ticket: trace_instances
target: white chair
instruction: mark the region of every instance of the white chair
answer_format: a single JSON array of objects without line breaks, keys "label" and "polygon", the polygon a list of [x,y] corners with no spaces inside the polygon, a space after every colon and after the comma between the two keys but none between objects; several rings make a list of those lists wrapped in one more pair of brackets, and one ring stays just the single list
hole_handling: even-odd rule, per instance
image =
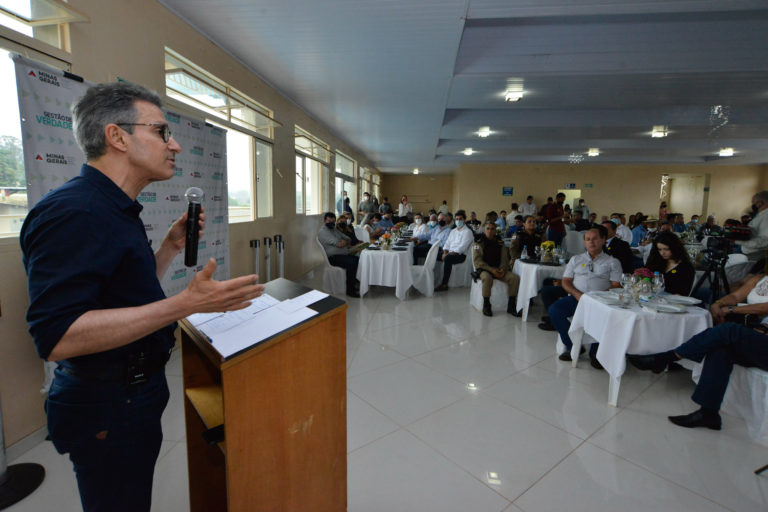
[{"label": "white chair", "polygon": [[567,252],[568,256],[572,256],[580,254],[586,251],[584,244],[584,232],[579,232],[574,231],[566,233],[562,243],[565,248]]},{"label": "white chair", "polygon": [[[498,279],[494,279],[493,282],[490,299],[492,312],[507,312],[509,291],[506,283]],[[481,312],[483,308],[482,282],[479,278],[477,281],[473,281],[470,286],[470,305]],[[476,270],[473,258],[472,260],[472,271]]]},{"label": "white chair", "polygon": [[319,247],[325,263],[323,270],[323,290],[327,293],[334,295],[343,295],[346,291],[346,269],[331,265],[326,252],[321,242],[316,239],[317,244]]},{"label": "white chair", "polygon": [[354,229],[355,231],[355,235],[361,242],[368,243],[370,242],[370,234],[367,230],[362,227],[355,227]]},{"label": "white chair", "polygon": [[727,261],[725,266],[727,267],[746,262],[748,261],[748,257],[744,254],[733,253],[728,255]]},{"label": "white chair", "polygon": [[[451,275],[448,281],[448,288],[456,288],[469,287],[471,283],[472,259],[473,242],[469,246],[465,252],[466,259],[462,263],[453,265]],[[435,282],[439,283],[442,282],[443,272],[444,267],[442,262],[437,262],[435,269]]]},{"label": "white chair", "polygon": [[434,269],[437,258],[437,254],[439,249],[439,244],[434,244],[430,249],[427,254],[425,261],[423,265],[414,265],[410,267],[411,274],[413,283],[413,287],[427,297],[432,297],[434,293]]}]

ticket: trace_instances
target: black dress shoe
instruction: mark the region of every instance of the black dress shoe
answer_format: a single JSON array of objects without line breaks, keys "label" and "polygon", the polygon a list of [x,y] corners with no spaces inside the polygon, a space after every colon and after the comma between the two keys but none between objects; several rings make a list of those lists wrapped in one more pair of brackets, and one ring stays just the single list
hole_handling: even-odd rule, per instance
[{"label": "black dress shoe", "polygon": [[551,323],[547,322],[543,322],[538,324],[538,328],[545,331],[556,331],[556,329]]},{"label": "black dress shoe", "polygon": [[629,362],[635,367],[640,370],[650,370],[655,374],[659,374],[666,368],[669,361],[667,358],[661,357],[661,354],[654,354],[652,355],[627,355]]},{"label": "black dress shoe", "polygon": [[349,291],[348,291],[346,295],[352,298],[360,298],[360,297],[359,293],[353,290]]},{"label": "black dress shoe", "polygon": [[600,370],[605,369],[597,359],[596,355],[590,353],[589,357],[590,359],[590,363],[593,368]]},{"label": "black dress shoe", "polygon": [[493,317],[491,305],[489,304],[486,305],[484,305],[482,311],[483,315],[490,317]]},{"label": "black dress shoe", "polygon": [[673,416],[668,417],[669,420],[676,425],[688,428],[702,427],[706,427],[713,430],[721,430],[721,426],[722,422],[719,413],[707,413],[700,409],[687,415]]},{"label": "black dress shoe", "polygon": [[446,284],[441,284],[435,288],[434,291],[437,292],[444,291],[448,290],[448,285]]},{"label": "black dress shoe", "polygon": [[544,323],[551,323],[550,317],[547,315],[545,315],[541,317],[541,322]]},{"label": "black dress shoe", "polygon": [[[570,350],[566,350],[568,351],[561,353],[558,357],[559,360],[564,361],[568,361],[568,362],[572,361],[572,358]],[[580,354],[582,354],[585,352],[585,348],[582,346],[580,349]]]}]

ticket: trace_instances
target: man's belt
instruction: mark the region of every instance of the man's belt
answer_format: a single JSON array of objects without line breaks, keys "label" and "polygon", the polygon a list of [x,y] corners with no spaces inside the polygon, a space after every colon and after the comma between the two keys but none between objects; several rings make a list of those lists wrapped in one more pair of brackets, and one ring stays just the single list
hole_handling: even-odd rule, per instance
[{"label": "man's belt", "polygon": [[155,354],[149,355],[141,353],[131,355],[124,364],[108,364],[103,366],[86,368],[73,365],[68,361],[60,363],[60,366],[65,373],[86,380],[101,382],[109,382],[124,383],[128,385],[136,385],[146,383],[151,376],[163,370],[170,356],[169,354]]}]

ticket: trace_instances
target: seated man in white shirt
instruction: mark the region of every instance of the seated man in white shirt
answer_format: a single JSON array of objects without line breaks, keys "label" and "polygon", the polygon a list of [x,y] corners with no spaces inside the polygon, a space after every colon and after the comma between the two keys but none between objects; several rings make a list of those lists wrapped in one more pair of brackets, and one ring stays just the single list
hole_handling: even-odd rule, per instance
[{"label": "seated man in white shirt", "polygon": [[[591,291],[602,291],[618,287],[622,272],[620,261],[603,252],[603,248],[607,236],[605,227],[600,226],[584,232],[584,241],[587,252],[572,257],[567,266],[562,279],[562,287],[570,295],[559,299],[550,306],[548,310],[550,321],[560,335],[561,339],[567,350],[558,357],[562,361],[572,361],[570,351],[573,343],[568,334],[570,326],[569,317],[573,316],[579,301],[584,293]],[[603,369],[596,357],[598,345],[594,343],[590,349],[590,357],[591,365],[597,369]]]},{"label": "seated man in white shirt", "polygon": [[753,218],[749,223],[751,234],[750,240],[736,242],[737,245],[741,247],[741,251],[752,261],[756,261],[765,258],[766,250],[768,250],[768,191],[762,191],[752,197],[752,206]]},{"label": "seated man in white shirt", "polygon": [[632,243],[632,233],[630,229],[625,225],[622,218],[625,215],[621,213],[611,213],[611,219],[616,225],[616,230],[618,237],[628,243]]},{"label": "seated man in white shirt", "polygon": [[461,263],[466,260],[466,252],[474,240],[474,235],[472,230],[465,225],[466,215],[464,210],[458,210],[455,214],[455,218],[456,228],[451,231],[441,249],[438,255],[438,260],[443,262],[443,276],[442,283],[434,289],[437,291],[443,291],[448,289],[448,281],[450,277],[453,265]]}]

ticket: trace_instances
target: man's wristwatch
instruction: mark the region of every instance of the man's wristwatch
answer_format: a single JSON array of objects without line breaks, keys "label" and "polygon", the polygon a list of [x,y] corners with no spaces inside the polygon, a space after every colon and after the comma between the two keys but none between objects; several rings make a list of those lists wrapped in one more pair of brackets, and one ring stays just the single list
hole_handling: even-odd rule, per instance
[{"label": "man's wristwatch", "polygon": [[730,306],[727,306],[729,313],[734,313],[734,306],[732,305],[728,305]]}]

